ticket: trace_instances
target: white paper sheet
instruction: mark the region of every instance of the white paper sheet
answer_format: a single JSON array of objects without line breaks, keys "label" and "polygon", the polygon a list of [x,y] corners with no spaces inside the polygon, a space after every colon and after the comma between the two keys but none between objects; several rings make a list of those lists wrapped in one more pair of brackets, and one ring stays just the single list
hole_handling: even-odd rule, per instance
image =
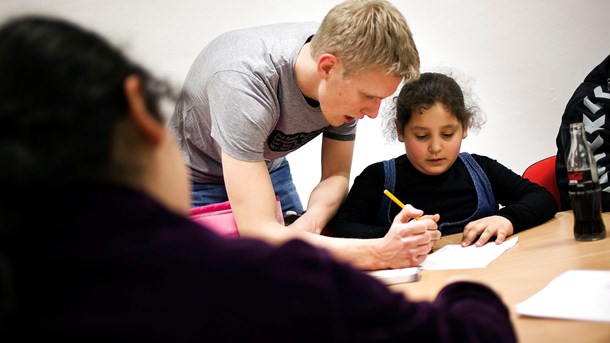
[{"label": "white paper sheet", "polygon": [[577,320],[610,322],[610,271],[602,270],[571,270],[564,273],[554,279],[544,288],[540,291],[521,303],[516,305],[516,312],[521,315],[528,316],[553,318]]},{"label": "white paper sheet", "polygon": [[516,236],[498,245],[494,242],[489,242],[481,247],[477,247],[473,245],[466,247],[456,244],[448,245],[429,255],[422,265],[422,269],[431,270],[460,269],[483,268],[497,258],[503,253],[517,243],[518,237]]}]

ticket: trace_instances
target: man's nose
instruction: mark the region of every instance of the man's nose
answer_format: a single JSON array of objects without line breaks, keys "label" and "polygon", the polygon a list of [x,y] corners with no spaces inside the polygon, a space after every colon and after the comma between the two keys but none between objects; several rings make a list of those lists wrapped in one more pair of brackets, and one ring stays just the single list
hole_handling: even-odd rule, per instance
[{"label": "man's nose", "polygon": [[381,103],[381,99],[376,98],[374,99],[373,99],[371,104],[368,106],[366,112],[365,110],[365,115],[372,119],[376,118],[378,115],[379,110]]}]

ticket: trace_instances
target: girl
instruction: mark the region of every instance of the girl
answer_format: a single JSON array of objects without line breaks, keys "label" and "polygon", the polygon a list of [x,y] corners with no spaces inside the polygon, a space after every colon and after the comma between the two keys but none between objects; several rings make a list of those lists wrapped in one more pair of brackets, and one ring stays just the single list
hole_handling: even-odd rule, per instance
[{"label": "girl", "polygon": [[404,143],[406,154],[390,160],[376,163],[369,166],[357,177],[345,201],[334,218],[332,227],[336,236],[367,238],[382,237],[388,229],[392,217],[401,209],[383,194],[384,189],[388,189],[398,197],[429,214],[440,213],[439,228],[444,235],[463,231],[462,246],[468,246],[477,238],[476,245],[481,246],[494,236],[497,244],[501,243],[509,236],[520,231],[543,223],[553,217],[556,212],[556,204],[551,194],[544,188],[523,178],[494,160],[484,156],[460,153],[461,141],[467,137],[468,129],[477,125],[475,111],[465,106],[463,93],[454,78],[438,73],[423,73],[419,79],[405,84],[396,100],[396,116],[394,122],[399,141]]}]

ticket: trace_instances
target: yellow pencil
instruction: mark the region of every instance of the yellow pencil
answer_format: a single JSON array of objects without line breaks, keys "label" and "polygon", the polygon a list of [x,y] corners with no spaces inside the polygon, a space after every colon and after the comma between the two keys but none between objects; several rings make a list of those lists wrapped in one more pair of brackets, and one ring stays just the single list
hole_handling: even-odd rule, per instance
[{"label": "yellow pencil", "polygon": [[[399,207],[404,208],[405,206],[402,202],[395,197],[391,192],[386,189],[385,188],[384,193],[387,196],[399,206]],[[420,220],[420,217],[416,217],[415,220]]]},{"label": "yellow pencil", "polygon": [[385,188],[384,193],[387,196],[399,206],[399,207],[404,208],[405,206],[402,202],[395,197],[391,192],[386,189]]}]

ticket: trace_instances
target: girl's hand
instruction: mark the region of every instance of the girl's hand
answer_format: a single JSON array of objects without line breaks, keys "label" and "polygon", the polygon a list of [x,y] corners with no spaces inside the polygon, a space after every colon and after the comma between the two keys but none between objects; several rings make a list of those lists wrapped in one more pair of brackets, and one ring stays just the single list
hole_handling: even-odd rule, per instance
[{"label": "girl's hand", "polygon": [[502,244],[508,236],[512,235],[514,230],[511,222],[504,217],[496,215],[486,217],[469,223],[465,226],[462,240],[460,244],[464,247],[470,245],[478,236],[479,238],[475,244],[478,248],[483,245],[493,236],[497,237],[495,241],[496,244]]},{"label": "girl's hand", "polygon": [[[434,227],[432,228],[428,229],[432,231],[431,234],[431,239],[430,248],[431,248],[430,252],[432,252],[432,249],[436,243],[440,240],[441,236],[441,232],[438,229],[438,227]],[[416,218],[416,220],[427,219],[431,219],[436,223],[440,219],[440,215],[439,214],[435,214],[433,215],[424,215],[418,218]]]}]

